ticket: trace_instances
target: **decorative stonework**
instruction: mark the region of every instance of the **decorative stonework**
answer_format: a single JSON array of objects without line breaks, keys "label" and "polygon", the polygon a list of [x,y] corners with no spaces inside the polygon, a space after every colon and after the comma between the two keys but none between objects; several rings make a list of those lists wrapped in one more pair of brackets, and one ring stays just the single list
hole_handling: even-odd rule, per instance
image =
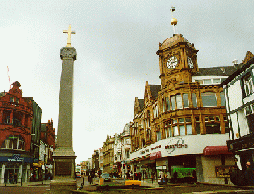
[{"label": "decorative stonework", "polygon": [[63,61],[64,58],[68,59],[69,58],[73,58],[71,59],[76,60],[77,55],[76,50],[74,47],[63,47],[60,51],[60,57]]}]

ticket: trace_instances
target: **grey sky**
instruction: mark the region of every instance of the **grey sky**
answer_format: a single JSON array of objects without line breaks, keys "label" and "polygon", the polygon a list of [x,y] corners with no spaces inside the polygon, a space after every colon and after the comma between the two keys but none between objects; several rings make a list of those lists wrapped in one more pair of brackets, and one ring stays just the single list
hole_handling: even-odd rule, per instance
[{"label": "grey sky", "polygon": [[124,1],[114,0],[103,1],[99,0],[46,0],[42,1],[26,0],[1,0],[0,5],[1,56],[0,77],[0,91],[9,89],[7,73],[7,67],[9,65],[11,81],[20,81],[24,96],[32,96],[42,109],[43,113],[42,123],[52,118],[56,129],[58,122],[58,100],[61,70],[60,49],[66,45],[67,37],[62,31],[68,29],[69,23],[76,32],[72,37],[72,45],[77,49],[77,61],[75,61],[74,92],[74,150],[77,156],[77,162],[85,160],[92,155],[94,149],[101,148],[107,134],[113,135],[122,131],[125,124],[133,119],[133,106],[135,97],[143,98],[146,80],[151,84],[160,84],[158,58],[156,54],[159,43],[172,36],[174,30],[170,24],[171,16],[170,9],[172,5],[176,7],[174,17],[178,19],[177,32],[183,34],[198,50],[198,63],[200,67],[232,65],[232,59],[238,59],[240,63],[248,50],[254,52],[254,35],[253,13],[254,1],[250,0],[240,1],[227,0],[223,1],[184,0],[180,1],[156,0],[128,0]]}]

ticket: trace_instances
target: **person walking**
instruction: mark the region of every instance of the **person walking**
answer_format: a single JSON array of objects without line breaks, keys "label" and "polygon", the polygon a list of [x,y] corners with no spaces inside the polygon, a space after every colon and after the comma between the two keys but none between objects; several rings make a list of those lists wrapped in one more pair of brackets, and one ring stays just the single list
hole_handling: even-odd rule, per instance
[{"label": "person walking", "polygon": [[250,186],[254,185],[254,171],[252,166],[250,162],[248,161],[246,164],[245,177],[247,185],[252,185]]}]

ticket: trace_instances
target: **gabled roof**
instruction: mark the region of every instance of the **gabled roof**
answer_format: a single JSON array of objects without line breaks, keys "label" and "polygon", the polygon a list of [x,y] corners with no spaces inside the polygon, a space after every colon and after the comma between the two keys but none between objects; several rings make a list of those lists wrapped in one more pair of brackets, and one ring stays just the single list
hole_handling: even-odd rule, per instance
[{"label": "gabled roof", "polygon": [[161,87],[161,85],[150,85],[150,89],[152,97],[155,99],[158,97],[158,92],[160,91]]},{"label": "gabled roof", "polygon": [[242,65],[240,63],[240,67],[242,67],[236,71],[231,75],[224,81],[220,84],[223,85],[221,86],[226,85],[231,81],[238,75],[244,71],[248,68],[250,67],[250,65],[254,64],[254,57],[250,59],[247,63]]},{"label": "gabled roof", "polygon": [[204,68],[200,68],[198,69],[199,71],[192,75],[195,76],[229,76],[235,72],[237,70],[235,66],[223,66],[219,67]]}]

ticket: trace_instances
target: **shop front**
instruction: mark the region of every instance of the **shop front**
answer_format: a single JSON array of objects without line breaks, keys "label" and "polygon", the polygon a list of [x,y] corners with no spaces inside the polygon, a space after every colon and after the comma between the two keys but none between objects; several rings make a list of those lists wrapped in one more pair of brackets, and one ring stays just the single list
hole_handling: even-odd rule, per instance
[{"label": "shop front", "polygon": [[8,154],[7,152],[6,156],[0,156],[0,183],[5,183],[9,184],[9,183],[13,184],[23,182],[27,182],[29,181],[30,173],[30,166],[32,162],[32,158],[23,156],[24,155],[18,154]]},{"label": "shop front", "polygon": [[[228,153],[219,152],[205,155],[204,149],[208,146],[214,146],[219,149],[218,147],[223,145],[225,150],[226,145],[226,140],[228,140],[228,134],[208,134],[206,135],[193,135],[172,137],[165,139],[161,140],[142,149],[136,152],[131,153],[131,160],[134,161],[133,164],[139,170],[141,169],[142,165],[146,165],[147,172],[154,173],[154,178],[166,177],[172,181],[185,182],[193,182],[193,181],[213,183],[220,183],[223,179],[215,174],[217,167],[228,165],[231,165],[233,160],[232,158],[232,154]],[[151,156],[149,161],[154,161],[154,166],[148,164],[148,160],[141,160],[147,155]],[[211,172],[206,169],[210,167],[208,166],[213,167],[212,171],[214,171],[213,176],[210,176]]]}]

